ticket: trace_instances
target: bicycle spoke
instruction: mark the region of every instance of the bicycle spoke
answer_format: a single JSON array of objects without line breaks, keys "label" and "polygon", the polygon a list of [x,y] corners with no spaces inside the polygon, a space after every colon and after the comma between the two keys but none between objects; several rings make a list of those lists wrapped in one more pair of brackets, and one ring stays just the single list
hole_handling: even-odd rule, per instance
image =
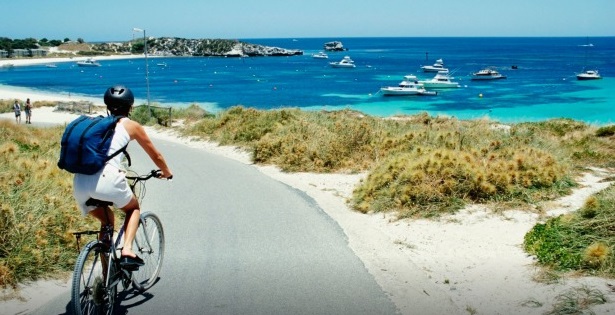
[{"label": "bicycle spoke", "polygon": [[86,314],[97,314],[100,309],[104,308],[106,294],[105,289],[103,270],[104,268],[99,257],[101,249],[101,245],[94,240],[84,247],[77,260],[73,276],[72,293],[73,309],[77,315]]},{"label": "bicycle spoke", "polygon": [[145,262],[144,266],[139,267],[139,270],[133,272],[133,286],[140,291],[144,291],[153,285],[160,271],[164,252],[164,235],[161,223],[157,216],[152,213],[143,213],[140,224],[135,239],[135,243],[133,247],[137,250],[138,254]]}]

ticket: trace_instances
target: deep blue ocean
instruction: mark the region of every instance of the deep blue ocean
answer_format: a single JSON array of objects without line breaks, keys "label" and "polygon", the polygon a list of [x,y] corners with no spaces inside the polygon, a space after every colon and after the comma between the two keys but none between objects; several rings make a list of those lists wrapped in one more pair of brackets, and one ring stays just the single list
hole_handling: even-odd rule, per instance
[{"label": "deep blue ocean", "polygon": [[[309,110],[355,109],[370,115],[381,116],[427,112],[433,115],[455,116],[462,119],[485,117],[504,122],[534,121],[560,117],[565,117],[596,124],[615,123],[615,37],[594,38],[572,37],[568,38],[309,38],[287,39],[245,39],[241,41],[304,51],[304,56],[231,58],[209,57],[189,57],[149,58],[150,101],[166,106],[185,106],[196,103],[209,110],[216,111],[236,105],[266,109],[285,107],[297,107]],[[108,86],[120,83],[132,88],[140,102],[146,101],[145,59],[122,60],[101,61],[102,66],[95,68],[77,67],[75,63],[58,63],[56,69],[38,65],[0,70],[0,84],[56,93],[101,97]],[[419,66],[432,64],[440,57],[462,88],[439,91],[437,96],[384,97],[378,91],[383,86],[397,85],[404,75],[415,74],[421,79],[430,79],[435,74],[422,72]],[[493,67],[506,76],[504,80],[476,82],[470,80],[470,74],[486,67]],[[313,59],[310,54],[321,51],[324,43],[339,39],[348,50],[343,52],[328,52],[329,59]],[[586,67],[600,70],[603,80],[577,81],[575,75]],[[352,69],[331,68],[327,63],[340,60],[348,54],[358,66]],[[166,68],[157,65],[166,62]]]}]

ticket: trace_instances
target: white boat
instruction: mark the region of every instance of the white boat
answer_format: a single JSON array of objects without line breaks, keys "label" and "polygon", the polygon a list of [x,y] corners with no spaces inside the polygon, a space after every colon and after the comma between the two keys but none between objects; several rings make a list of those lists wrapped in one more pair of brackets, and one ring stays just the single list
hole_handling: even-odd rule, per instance
[{"label": "white boat", "polygon": [[431,72],[448,71],[448,69],[444,67],[444,64],[442,59],[438,59],[433,65],[429,66],[422,66],[421,69],[423,69],[424,72]]},{"label": "white boat", "polygon": [[92,58],[88,58],[88,59],[82,61],[78,61],[77,64],[78,66],[83,67],[98,67],[102,65],[96,61]]},{"label": "white boat", "polygon": [[592,80],[601,79],[601,77],[598,71],[599,70],[587,70],[583,72],[576,75],[577,79],[580,80]]},{"label": "white boat", "polygon": [[451,80],[455,78],[451,78],[448,71],[439,71],[431,80],[425,80],[417,81],[421,84],[427,89],[455,88],[459,88],[460,84]]},{"label": "white boat", "polygon": [[161,67],[165,67],[168,65],[164,62],[160,62],[162,63],[157,63],[157,66]]},{"label": "white boat", "polygon": [[337,62],[331,62],[330,65],[335,68],[352,68],[356,67],[353,60],[351,60],[349,56],[345,56],[341,61]]},{"label": "white boat", "polygon": [[506,77],[498,72],[498,71],[491,69],[483,69],[479,71],[472,74],[472,80],[488,80],[505,79]]},{"label": "white boat", "polygon": [[434,91],[427,91],[422,84],[419,83],[416,76],[412,75],[406,75],[402,81],[396,86],[382,87],[379,91],[385,96],[397,96],[420,95],[435,95],[438,93]]},{"label": "white boat", "polygon": [[[598,71],[599,70],[585,70],[584,68],[584,71],[580,73],[579,72],[576,76],[578,80],[592,80],[601,79],[601,77]],[[593,47],[593,44],[587,42],[587,44],[581,46],[586,48],[585,51],[585,65],[587,65],[588,54],[588,50],[587,48]]]},{"label": "white boat", "polygon": [[327,54],[323,52],[318,52],[320,53],[312,54],[312,58],[319,59],[328,59],[328,55]]},{"label": "white boat", "polygon": [[53,64],[46,64],[45,67],[50,68],[57,68],[57,65]]}]

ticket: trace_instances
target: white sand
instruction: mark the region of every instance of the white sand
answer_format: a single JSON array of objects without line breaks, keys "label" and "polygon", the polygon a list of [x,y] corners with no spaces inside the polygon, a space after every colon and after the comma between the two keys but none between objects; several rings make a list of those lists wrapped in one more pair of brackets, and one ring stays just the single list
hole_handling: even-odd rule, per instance
[{"label": "white sand", "polygon": [[[615,284],[615,280],[587,277],[569,277],[554,284],[542,284],[532,280],[538,273],[533,260],[522,250],[523,236],[541,219],[537,215],[521,211],[507,211],[498,216],[483,206],[471,206],[457,214],[436,220],[395,220],[393,216],[380,214],[367,215],[354,212],[347,207],[346,201],[363,175],[296,173],[290,174],[279,171],[275,166],[254,166],[263,173],[305,192],[317,201],[321,208],[340,225],[348,237],[349,245],[383,289],[397,306],[401,314],[542,314],[552,309],[557,296],[584,285],[602,292],[608,298],[608,303],[591,308],[595,314],[615,314],[615,293],[609,285]],[[45,300],[40,297],[52,298],[69,289],[69,283],[62,281],[41,281],[19,286],[20,299],[14,298],[0,303],[0,314],[23,314],[40,306]],[[599,180],[609,175],[604,170],[596,170],[579,179],[582,186],[571,195],[548,204],[548,216],[557,215],[578,209],[588,196],[609,186]],[[180,138],[172,131],[164,131],[148,128],[150,136],[185,144],[250,164],[249,154],[233,147],[223,147],[209,142]],[[49,108],[36,108],[33,115],[33,121],[61,124],[74,119],[76,115],[54,112]],[[0,89],[0,99],[23,98],[7,89]],[[0,114],[0,119],[15,119],[12,113]]]},{"label": "white sand", "polygon": [[[83,61],[87,59],[92,58],[98,61],[107,60],[132,59],[144,58],[144,55],[134,55],[123,55],[103,56],[89,57],[77,56],[73,57],[51,58],[6,58],[0,59],[0,67],[11,65],[16,67],[20,66],[39,65],[43,65],[55,63],[59,63],[74,62]],[[152,56],[148,55],[148,57],[158,57],[156,56]]]}]

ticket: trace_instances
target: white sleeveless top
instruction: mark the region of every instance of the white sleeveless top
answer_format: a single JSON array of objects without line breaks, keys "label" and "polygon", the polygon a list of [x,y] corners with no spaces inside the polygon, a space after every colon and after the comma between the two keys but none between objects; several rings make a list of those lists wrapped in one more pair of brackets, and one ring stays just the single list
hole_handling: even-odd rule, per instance
[{"label": "white sleeveless top", "polygon": [[[127,131],[124,126],[124,122],[128,121],[130,118],[122,118],[116,126],[114,135],[112,139],[110,147],[109,154],[116,152],[122,148],[130,142],[130,137]],[[124,156],[124,153],[120,153],[107,162],[107,164],[111,165],[121,170],[121,162]]]}]

